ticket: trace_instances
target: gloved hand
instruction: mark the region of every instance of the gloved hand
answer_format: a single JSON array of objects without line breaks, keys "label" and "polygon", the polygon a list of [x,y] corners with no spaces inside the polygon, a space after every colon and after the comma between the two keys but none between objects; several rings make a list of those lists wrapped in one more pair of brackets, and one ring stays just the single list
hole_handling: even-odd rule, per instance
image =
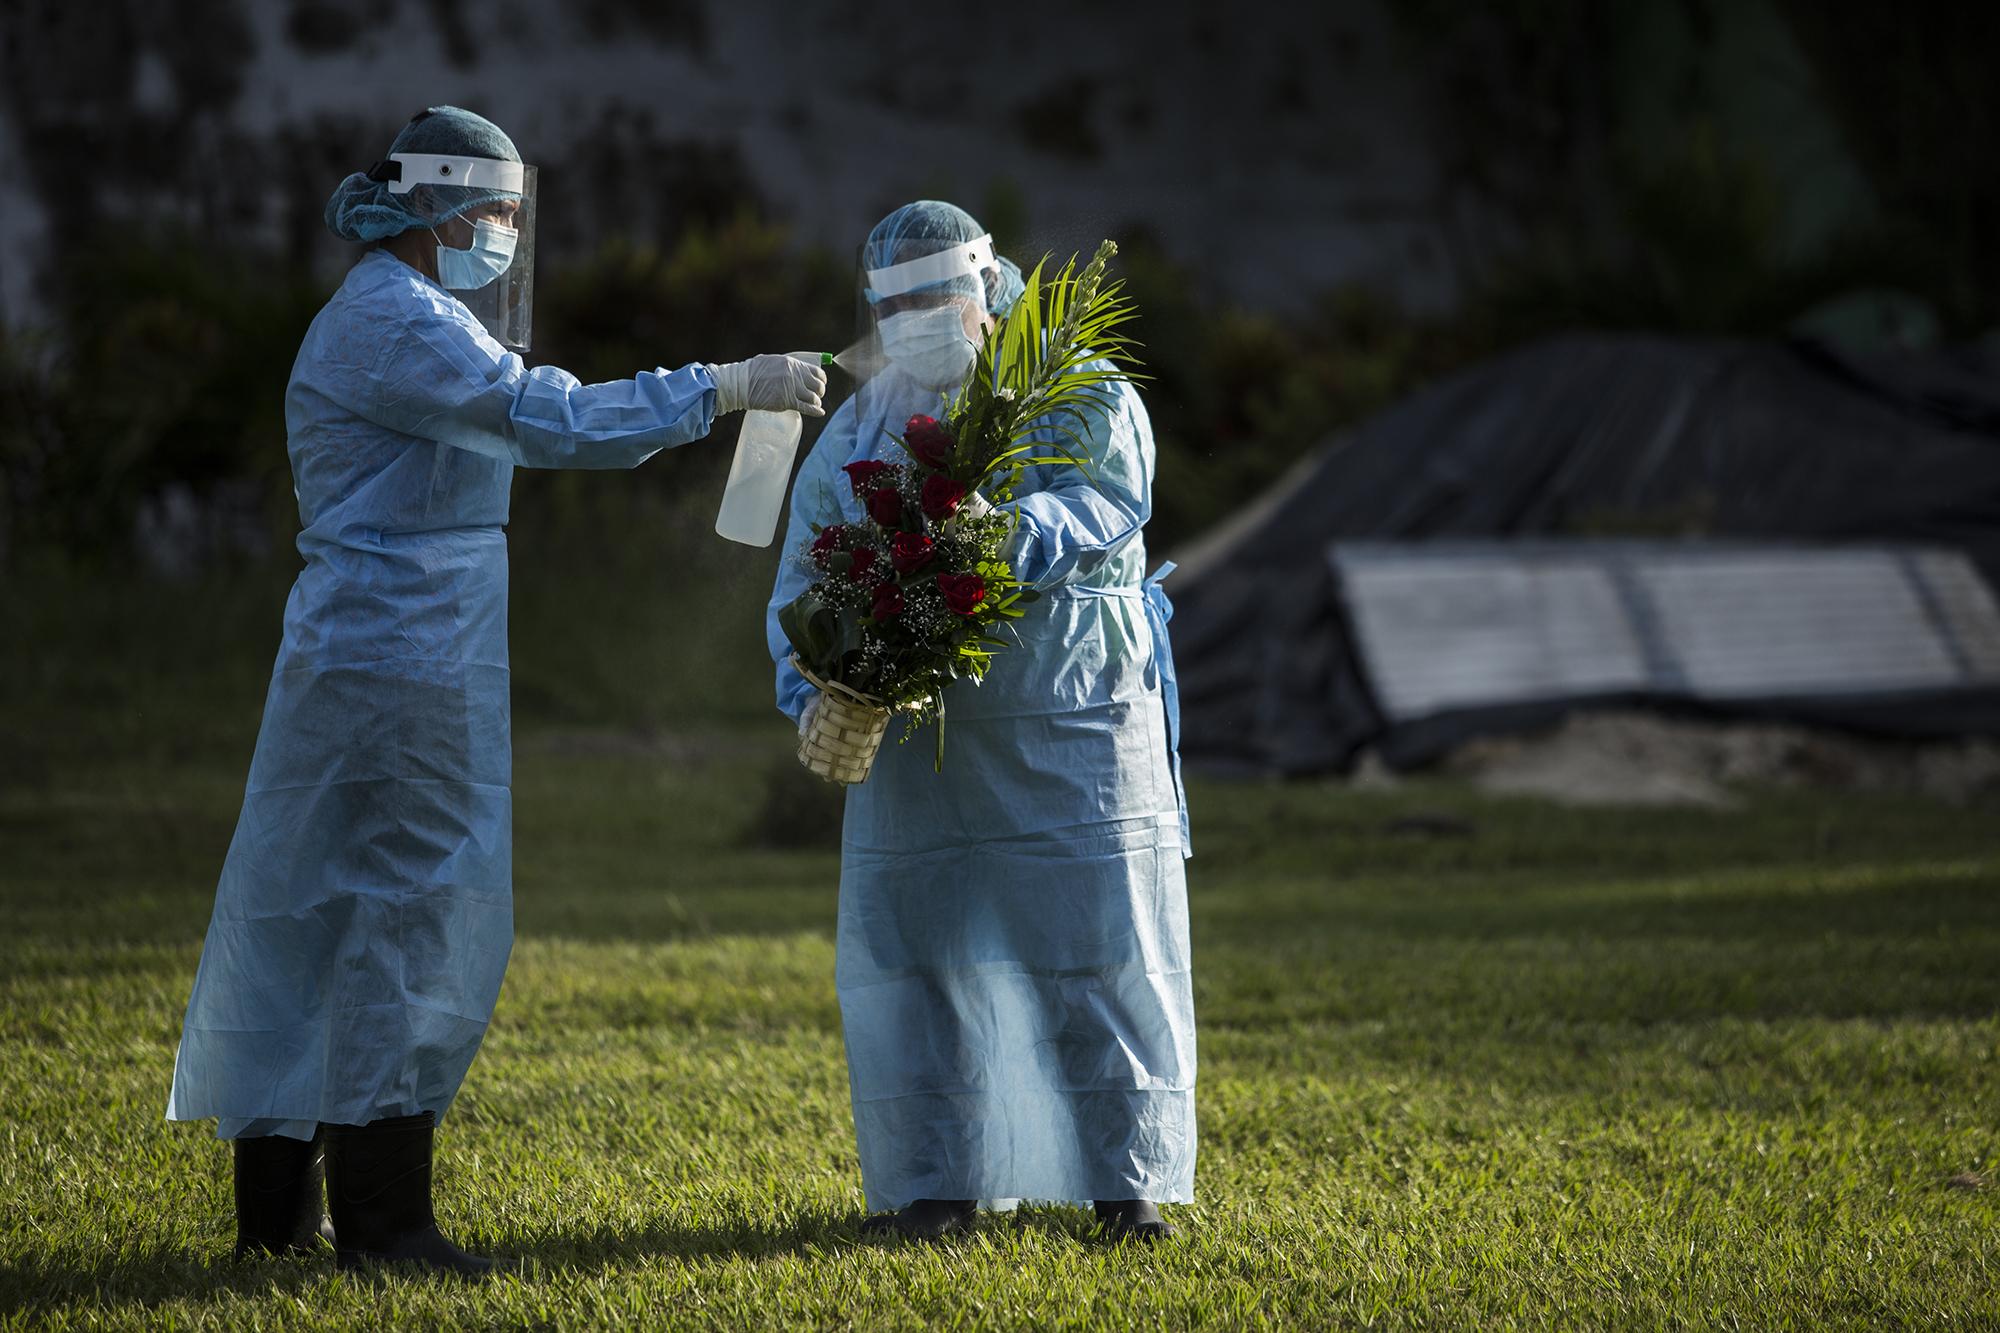
[{"label": "gloved hand", "polygon": [[716,415],[740,410],[793,411],[816,417],[825,415],[821,402],[828,382],[815,352],[790,355],[764,354],[742,362],[710,365],[717,389]]},{"label": "gloved hand", "polygon": [[993,512],[995,508],[980,491],[974,489],[965,494],[956,512],[946,522],[946,526],[953,529],[966,522],[977,519]]},{"label": "gloved hand", "polygon": [[803,739],[810,730],[819,709],[822,695],[816,690],[809,697],[801,715],[798,726],[799,736]]}]

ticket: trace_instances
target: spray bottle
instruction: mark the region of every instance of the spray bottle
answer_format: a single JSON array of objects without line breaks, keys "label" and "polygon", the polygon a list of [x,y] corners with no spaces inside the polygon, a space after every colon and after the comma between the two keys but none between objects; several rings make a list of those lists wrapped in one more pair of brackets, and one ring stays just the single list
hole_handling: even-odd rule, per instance
[{"label": "spray bottle", "polygon": [[[743,413],[738,440],[716,524],[717,533],[727,539],[755,547],[768,547],[774,539],[793,463],[802,432],[802,419],[797,411],[772,412],[753,410]],[[836,364],[833,353],[789,353],[800,361],[816,359],[823,368]]]}]

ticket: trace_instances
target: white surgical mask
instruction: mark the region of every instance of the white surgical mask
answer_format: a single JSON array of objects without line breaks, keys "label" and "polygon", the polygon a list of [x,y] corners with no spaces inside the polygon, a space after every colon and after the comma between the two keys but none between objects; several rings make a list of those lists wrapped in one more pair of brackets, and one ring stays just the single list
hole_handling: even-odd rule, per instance
[{"label": "white surgical mask", "polygon": [[978,350],[966,333],[959,305],[949,305],[894,314],[882,319],[878,326],[885,356],[924,387],[943,389],[957,384],[970,368]]},{"label": "white surgical mask", "polygon": [[439,284],[449,290],[462,291],[483,288],[507,270],[513,261],[518,235],[517,231],[488,219],[480,219],[475,226],[472,247],[462,250],[447,246],[438,238],[437,262]]}]

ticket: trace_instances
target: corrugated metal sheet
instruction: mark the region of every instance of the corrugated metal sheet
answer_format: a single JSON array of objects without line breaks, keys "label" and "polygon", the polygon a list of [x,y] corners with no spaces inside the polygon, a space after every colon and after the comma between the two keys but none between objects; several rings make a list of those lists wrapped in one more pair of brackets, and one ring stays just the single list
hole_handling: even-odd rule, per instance
[{"label": "corrugated metal sheet", "polygon": [[1650,695],[1731,702],[1761,699],[1894,697],[2000,686],[2000,603],[1967,558],[1955,552],[1917,548],[1675,544],[1580,541],[1523,543],[1333,543],[1328,549],[1371,688],[1391,721],[1409,721],[1455,710],[1606,696]]}]

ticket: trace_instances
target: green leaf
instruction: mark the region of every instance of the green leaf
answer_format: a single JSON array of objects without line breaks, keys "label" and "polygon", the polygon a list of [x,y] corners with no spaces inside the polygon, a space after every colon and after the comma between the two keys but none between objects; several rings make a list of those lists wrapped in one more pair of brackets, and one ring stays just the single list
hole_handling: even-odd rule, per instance
[{"label": "green leaf", "polygon": [[788,641],[809,666],[818,659],[806,634],[801,618],[799,601],[796,599],[782,607],[779,613],[779,624]]}]

